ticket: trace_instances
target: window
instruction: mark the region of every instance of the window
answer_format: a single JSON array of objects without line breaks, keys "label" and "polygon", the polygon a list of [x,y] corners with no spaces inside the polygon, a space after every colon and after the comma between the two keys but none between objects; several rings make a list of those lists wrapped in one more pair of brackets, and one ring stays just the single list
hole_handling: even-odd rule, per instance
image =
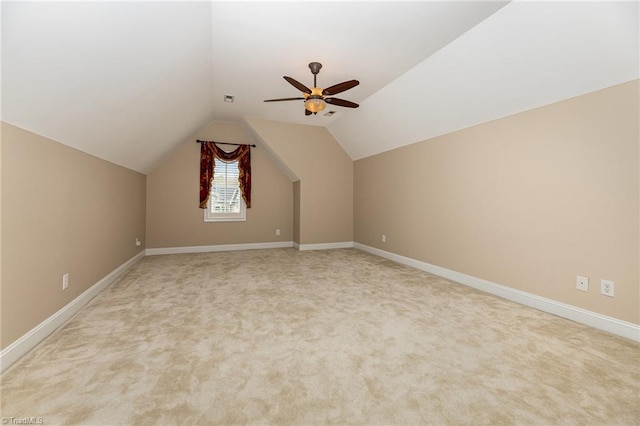
[{"label": "window", "polygon": [[216,158],[214,166],[214,176],[211,188],[211,192],[204,215],[205,222],[218,221],[246,221],[246,206],[242,196],[238,180],[239,176],[238,161],[226,163]]}]

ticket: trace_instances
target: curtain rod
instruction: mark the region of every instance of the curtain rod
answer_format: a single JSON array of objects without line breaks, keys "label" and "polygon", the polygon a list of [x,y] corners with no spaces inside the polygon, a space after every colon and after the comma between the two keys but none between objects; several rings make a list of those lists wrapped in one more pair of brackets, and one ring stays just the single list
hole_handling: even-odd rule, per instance
[{"label": "curtain rod", "polygon": [[229,143],[222,142],[208,141],[196,140],[197,143],[201,143],[210,142],[217,144],[229,145],[238,146],[248,145],[248,146],[256,148],[255,147],[257,146],[254,144],[247,144]]}]

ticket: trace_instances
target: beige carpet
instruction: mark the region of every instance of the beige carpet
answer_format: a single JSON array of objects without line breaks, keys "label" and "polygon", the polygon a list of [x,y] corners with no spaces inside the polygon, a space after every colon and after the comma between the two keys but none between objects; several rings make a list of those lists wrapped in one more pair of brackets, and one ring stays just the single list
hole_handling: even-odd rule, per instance
[{"label": "beige carpet", "polygon": [[145,424],[177,425],[200,424],[367,424],[374,425],[447,424],[599,425],[606,424],[640,424],[640,347],[636,343],[494,297],[356,250],[300,252],[291,249],[146,257],[73,319],[3,375],[1,399],[3,418],[41,417],[45,424],[84,424],[88,425]]}]

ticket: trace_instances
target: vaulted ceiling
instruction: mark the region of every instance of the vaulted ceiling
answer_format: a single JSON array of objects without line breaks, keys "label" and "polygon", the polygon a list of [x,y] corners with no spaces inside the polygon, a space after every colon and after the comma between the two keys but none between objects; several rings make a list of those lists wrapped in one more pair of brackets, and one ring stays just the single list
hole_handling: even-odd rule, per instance
[{"label": "vaulted ceiling", "polygon": [[[251,117],[327,127],[353,160],[533,108],[639,78],[639,2],[462,2],[440,1],[400,2],[25,2],[2,1],[2,120],[145,174],[169,152],[212,119],[238,121]],[[302,101],[264,103],[263,99],[300,96],[299,92],[281,77],[288,75],[310,87],[314,81],[307,64],[315,60],[323,64],[317,82],[321,88],[355,78],[361,84],[337,96],[360,104],[358,110],[331,106],[317,115],[305,116]],[[224,102],[224,95],[234,95],[234,103]],[[337,112],[329,118],[323,114],[330,109]]]}]

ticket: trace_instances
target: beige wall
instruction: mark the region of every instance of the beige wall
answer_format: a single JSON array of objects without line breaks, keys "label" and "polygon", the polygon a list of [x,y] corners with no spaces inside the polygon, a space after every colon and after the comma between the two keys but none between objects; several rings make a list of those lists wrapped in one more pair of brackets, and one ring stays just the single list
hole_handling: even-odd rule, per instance
[{"label": "beige wall", "polygon": [[[152,248],[161,248],[229,244],[293,241],[293,185],[276,165],[265,149],[259,145],[251,150],[252,170],[252,207],[247,210],[247,220],[243,222],[204,222],[203,210],[199,208],[199,176],[200,146],[195,140],[210,140],[234,143],[255,143],[254,139],[238,123],[214,121],[203,128],[192,138],[184,142],[164,161],[147,175],[147,247]],[[276,228],[281,230],[281,236],[274,235]]]},{"label": "beige wall", "polygon": [[[635,81],[363,159],[355,162],[355,241],[378,248],[634,323],[640,323],[639,230],[639,178],[638,81]],[[615,299],[600,295],[601,278],[615,281]],[[578,274],[590,277],[589,293],[577,291],[575,281]],[[381,234],[387,234],[387,243],[381,243]]]},{"label": "beige wall", "polygon": [[247,123],[260,140],[284,163],[283,167],[289,170],[299,179],[299,244],[305,244],[348,242],[353,241],[353,162],[327,130],[323,127],[278,122],[256,119],[247,119]]},{"label": "beige wall", "polygon": [[294,204],[293,219],[293,241],[298,244],[300,244],[300,180],[293,182],[293,200]]},{"label": "beige wall", "polygon": [[[2,290],[1,344],[3,349],[59,310],[98,281],[145,248],[135,246],[135,237],[145,239],[145,176],[2,122],[2,272]],[[62,274],[70,272],[70,284],[68,290],[62,291]]]}]

